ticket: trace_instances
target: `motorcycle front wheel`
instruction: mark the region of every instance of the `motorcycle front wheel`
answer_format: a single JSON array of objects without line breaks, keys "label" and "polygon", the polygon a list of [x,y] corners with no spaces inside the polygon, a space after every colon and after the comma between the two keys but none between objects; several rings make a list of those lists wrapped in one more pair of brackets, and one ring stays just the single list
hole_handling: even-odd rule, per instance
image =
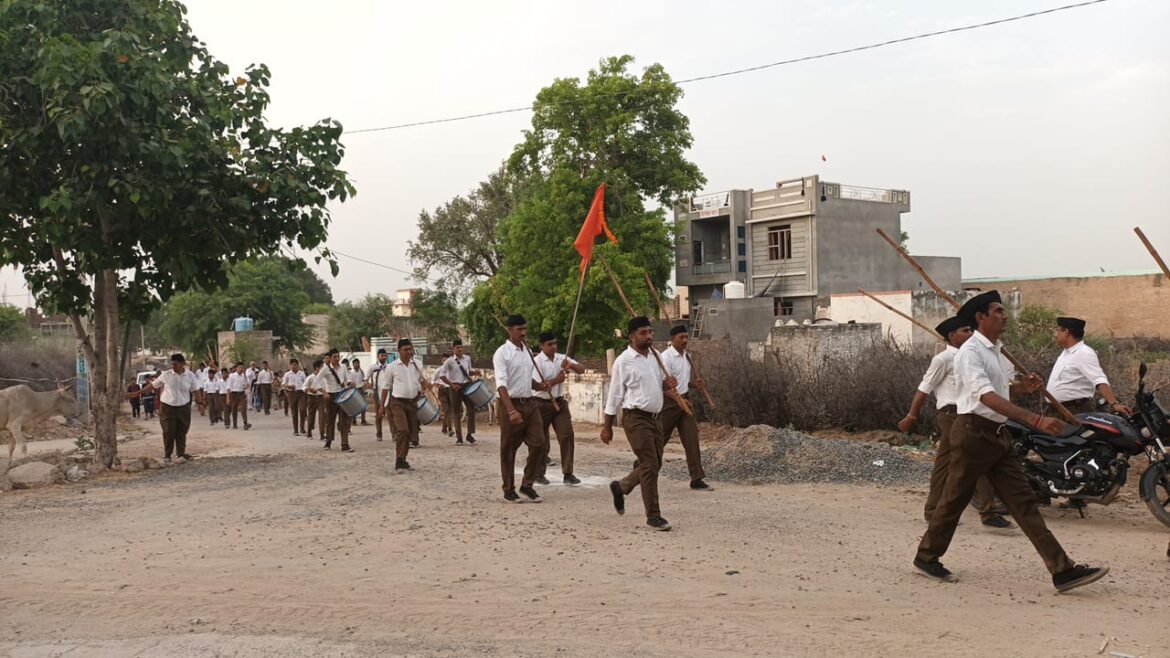
[{"label": "motorcycle front wheel", "polygon": [[1153,515],[1163,524],[1170,527],[1170,471],[1165,461],[1151,463],[1142,476],[1140,483],[1140,494]]}]

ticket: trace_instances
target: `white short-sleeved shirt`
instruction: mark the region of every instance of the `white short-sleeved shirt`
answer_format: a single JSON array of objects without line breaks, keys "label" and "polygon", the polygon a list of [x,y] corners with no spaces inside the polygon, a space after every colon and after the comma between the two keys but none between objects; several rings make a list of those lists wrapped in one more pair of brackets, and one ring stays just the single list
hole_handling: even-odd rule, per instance
[{"label": "white short-sleeved shirt", "polygon": [[509,340],[502,344],[495,352],[493,356],[493,365],[498,388],[504,388],[511,399],[520,399],[532,397],[532,379],[535,374],[531,354],[526,344],[516,345]]},{"label": "white short-sleeved shirt", "polygon": [[[536,383],[540,383],[542,374],[545,381],[555,379],[562,372],[562,364],[568,361],[572,366],[578,363],[564,354],[555,353],[552,359],[548,358],[542,350],[535,358],[536,364],[539,374],[535,372],[533,376]],[[554,385],[550,391],[533,390],[533,395],[544,400],[563,397],[564,383]]]},{"label": "white short-sleeved shirt", "polygon": [[415,399],[422,391],[422,374],[417,361],[413,358],[409,364],[401,360],[397,360],[388,366],[384,375],[383,390],[389,389],[391,398]]},{"label": "white short-sleeved shirt", "polygon": [[663,364],[669,374],[677,380],[677,392],[681,395],[688,393],[692,374],[691,364],[685,352],[679,352],[673,345],[660,353],[663,361]]},{"label": "white short-sleeved shirt", "polygon": [[663,385],[665,378],[653,355],[648,353],[644,356],[631,346],[615,359],[611,376],[610,388],[605,405],[605,415],[616,416],[619,409],[638,409],[651,413],[657,413],[662,410],[664,399]]},{"label": "white short-sleeved shirt", "polygon": [[216,385],[216,394],[222,394],[226,395],[229,391],[228,383],[228,379],[231,373],[226,377],[221,374],[215,381]]},{"label": "white short-sleeved shirt", "polygon": [[993,343],[979,331],[975,331],[970,339],[966,341],[955,356],[954,368],[957,391],[956,400],[958,414],[975,414],[997,423],[1004,423],[1008,418],[992,410],[980,401],[981,396],[990,392],[995,393],[1006,400],[1010,400],[1010,382],[1014,372],[1013,367],[1002,354],[1002,343]]},{"label": "white short-sleeved shirt", "polygon": [[361,388],[363,385],[365,380],[364,371],[359,368],[350,370],[349,381],[353,384],[355,388]]},{"label": "white short-sleeved shirt", "polygon": [[154,386],[162,389],[160,395],[160,401],[169,406],[185,406],[191,402],[192,393],[200,388],[199,378],[193,371],[187,370],[180,374],[172,370],[163,371],[154,381]]},{"label": "white short-sleeved shirt", "polygon": [[257,371],[255,378],[256,383],[261,384],[271,384],[273,381],[273,374],[272,370],[262,369]]},{"label": "white short-sleeved shirt", "polygon": [[282,382],[282,386],[287,387],[291,387],[295,390],[302,390],[307,374],[302,370],[295,371],[290,370],[283,375]]},{"label": "white short-sleeved shirt", "polygon": [[319,374],[308,373],[301,387],[301,389],[307,392],[315,394],[317,392],[321,389],[320,378]]},{"label": "white short-sleeved shirt", "polygon": [[1047,384],[1048,391],[1058,400],[1062,402],[1095,397],[1097,385],[1108,384],[1108,379],[1101,367],[1096,351],[1082,341],[1062,351],[1055,363]]},{"label": "white short-sleeved shirt", "polygon": [[218,375],[213,373],[202,381],[202,388],[205,393],[218,393],[218,382],[219,380]]},{"label": "white short-sleeved shirt", "polygon": [[934,356],[918,388],[919,391],[926,395],[934,394],[936,402],[936,408],[940,409],[949,405],[956,405],[958,391],[954,371],[954,361],[959,349],[948,344],[945,349]]},{"label": "white short-sleeved shirt", "polygon": [[232,372],[229,375],[227,383],[228,392],[245,392],[249,386],[250,382],[246,372],[241,374],[241,373]]},{"label": "white short-sleeved shirt", "polygon": [[343,364],[334,367],[327,363],[321,368],[318,376],[320,387],[330,394],[338,393],[345,389],[346,385],[349,381],[349,369],[347,365]]},{"label": "white short-sleeved shirt", "polygon": [[461,357],[457,357],[453,355],[447,358],[439,370],[438,377],[446,376],[449,381],[456,384],[462,384],[470,382],[470,373],[472,369],[471,358],[466,354]]}]

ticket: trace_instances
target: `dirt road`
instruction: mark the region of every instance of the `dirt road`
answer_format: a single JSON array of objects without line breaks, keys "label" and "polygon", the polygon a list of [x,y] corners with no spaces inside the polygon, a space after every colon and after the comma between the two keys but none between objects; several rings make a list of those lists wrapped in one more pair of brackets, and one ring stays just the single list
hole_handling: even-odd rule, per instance
[{"label": "dirt road", "polygon": [[[632,457],[621,438],[608,448],[587,432],[577,457],[583,487],[543,486],[544,504],[509,505],[500,500],[496,428],[481,433],[478,447],[456,446],[436,429],[424,429],[423,446],[411,452],[412,473],[394,475],[392,442],[375,443],[372,426],[356,428],[354,455],[322,450],[319,441],[292,437],[283,416],[258,417],[249,433],[209,427],[197,416],[189,447],[198,460],[167,469],[0,495],[0,652],[8,655],[277,656],[692,656],[815,655],[1094,656],[1107,637],[1110,650],[1146,657],[1170,655],[1165,607],[1170,586],[1167,534],[1137,501],[1092,511],[1088,520],[1055,508],[1046,512],[1055,533],[1076,560],[1111,563],[1114,571],[1101,583],[1068,595],[1055,596],[1042,563],[1022,535],[1002,537],[980,531],[976,516],[965,519],[945,563],[962,579],[956,584],[937,584],[914,574],[910,562],[923,525],[920,519],[924,490],[843,485],[740,486],[717,482],[712,493],[691,492],[683,480],[667,480],[661,487],[664,514],[676,528],[667,534],[646,530],[636,493],[624,518],[614,514],[604,483],[628,469]],[[161,455],[161,440],[127,443],[127,453]]]}]

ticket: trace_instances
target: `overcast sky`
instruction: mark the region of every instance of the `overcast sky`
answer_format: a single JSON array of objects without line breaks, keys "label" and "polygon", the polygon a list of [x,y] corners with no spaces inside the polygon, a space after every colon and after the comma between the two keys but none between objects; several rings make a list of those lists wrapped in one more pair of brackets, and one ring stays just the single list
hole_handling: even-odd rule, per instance
[{"label": "overcast sky", "polygon": [[[822,60],[685,85],[681,109],[690,117],[695,143],[690,155],[708,178],[707,191],[770,187],[779,179],[815,173],[832,182],[911,190],[913,211],[903,217],[914,253],[962,256],[964,277],[1076,274],[1150,269],[1154,264],[1131,231],[1136,224],[1170,258],[1170,1],[1111,0],[1106,3],[1003,25]],[[703,2],[433,2],[189,0],[189,21],[213,54],[236,70],[258,61],[273,69],[269,120],[285,127],[334,117],[353,130],[529,105],[539,89],[558,77],[583,77],[603,56],[633,54],[638,68],[658,61],[677,80],[1054,7],[1072,0],[987,0],[944,3],[930,0]],[[407,270],[406,242],[415,237],[417,214],[471,189],[509,154],[531,117],[518,113],[469,121],[347,136],[345,167],[359,189],[357,198],[334,207],[328,245],[344,253]],[[342,258],[339,278],[328,279],[339,301],[411,285],[403,274]],[[13,304],[25,304],[22,278],[9,268],[0,277]]]}]

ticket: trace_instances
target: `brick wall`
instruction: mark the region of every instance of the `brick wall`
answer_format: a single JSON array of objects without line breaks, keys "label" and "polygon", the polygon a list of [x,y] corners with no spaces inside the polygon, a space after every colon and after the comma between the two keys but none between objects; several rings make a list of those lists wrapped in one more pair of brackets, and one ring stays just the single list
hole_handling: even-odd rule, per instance
[{"label": "brick wall", "polygon": [[964,287],[976,287],[983,290],[998,289],[1003,295],[1018,289],[1022,306],[1041,305],[1058,309],[1064,314],[1082,318],[1087,321],[1086,333],[1103,336],[1122,338],[1153,338],[1170,339],[1170,286],[1162,274],[1089,277],[1071,277],[1013,280],[973,280],[964,282]]}]

